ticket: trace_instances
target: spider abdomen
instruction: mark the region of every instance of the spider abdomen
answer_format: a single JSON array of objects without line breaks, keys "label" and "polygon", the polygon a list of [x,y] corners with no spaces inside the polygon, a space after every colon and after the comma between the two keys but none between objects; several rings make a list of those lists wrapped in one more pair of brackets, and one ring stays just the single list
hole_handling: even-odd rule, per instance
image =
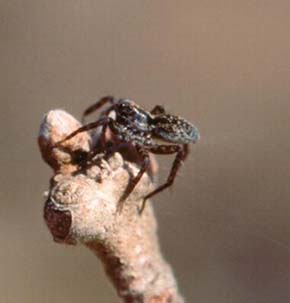
[{"label": "spider abdomen", "polygon": [[166,114],[166,115],[157,116],[154,120],[154,126],[153,133],[154,137],[170,142],[180,144],[184,144],[195,143],[200,137],[199,131],[195,126],[184,119],[177,116],[170,115]]}]

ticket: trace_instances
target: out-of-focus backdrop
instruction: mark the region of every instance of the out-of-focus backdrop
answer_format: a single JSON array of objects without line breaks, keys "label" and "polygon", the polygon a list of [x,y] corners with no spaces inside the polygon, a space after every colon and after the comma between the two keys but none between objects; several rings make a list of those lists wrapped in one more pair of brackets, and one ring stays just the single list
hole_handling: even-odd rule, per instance
[{"label": "out-of-focus backdrop", "polygon": [[[247,302],[289,302],[290,298],[290,145],[289,141],[290,125],[290,1],[200,1],[138,1],[134,0],[112,1],[65,1],[1,0],[0,5],[0,101],[1,146],[0,263],[0,303],[119,302],[115,292],[104,273],[100,262],[85,248],[64,246],[54,243],[42,219],[43,193],[48,187],[51,171],[41,159],[36,142],[39,125],[44,113],[51,109],[62,108],[79,117],[84,108],[105,94],[132,98],[148,110],[156,104],[164,104],[169,112],[183,116],[194,123],[201,130],[202,140],[195,145],[173,189],[157,196],[154,201],[159,223],[159,233],[164,254],[175,270],[181,290],[188,302],[242,303]],[[165,178],[171,163],[171,157],[161,157],[160,181]]]}]

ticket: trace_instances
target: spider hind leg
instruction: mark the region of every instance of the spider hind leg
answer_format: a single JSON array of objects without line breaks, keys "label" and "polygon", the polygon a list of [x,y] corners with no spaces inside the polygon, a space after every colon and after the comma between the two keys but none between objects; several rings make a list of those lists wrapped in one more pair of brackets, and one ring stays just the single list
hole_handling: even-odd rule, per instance
[{"label": "spider hind leg", "polygon": [[143,198],[143,202],[141,207],[140,210],[140,214],[142,213],[144,209],[146,204],[146,200],[154,196],[172,185],[181,166],[183,161],[185,160],[189,152],[189,148],[188,144],[183,144],[185,145],[157,145],[153,147],[150,148],[150,152],[154,153],[155,154],[171,154],[176,153],[176,156],[172,166],[166,182],[155,189],[155,190],[148,194]]},{"label": "spider hind leg", "polygon": [[150,112],[151,114],[156,115],[164,114],[165,113],[165,109],[164,107],[160,105],[156,105]]}]

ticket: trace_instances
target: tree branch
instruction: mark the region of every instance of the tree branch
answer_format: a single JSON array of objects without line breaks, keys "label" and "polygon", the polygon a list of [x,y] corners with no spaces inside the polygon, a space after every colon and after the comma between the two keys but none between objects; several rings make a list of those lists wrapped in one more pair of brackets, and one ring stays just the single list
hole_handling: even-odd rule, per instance
[{"label": "tree branch", "polygon": [[137,213],[142,201],[142,197],[152,189],[152,183],[150,177],[146,174],[126,201],[121,213],[117,213],[117,203],[128,183],[130,177],[138,172],[138,161],[134,163],[126,161],[121,154],[116,151],[107,161],[100,157],[91,165],[80,169],[73,156],[90,150],[91,138],[87,132],[81,133],[64,143],[62,148],[53,148],[54,144],[64,138],[80,126],[79,122],[66,112],[59,110],[49,112],[44,118],[40,127],[39,144],[43,159],[53,168],[54,174],[50,183],[50,188],[44,210],[44,217],[55,241],[67,244],[83,243],[102,260],[107,273],[124,302],[129,303],[180,303],[184,302],[178,292],[176,283],[171,269],[161,255],[157,236],[157,225],[153,210],[149,201],[141,216]]}]

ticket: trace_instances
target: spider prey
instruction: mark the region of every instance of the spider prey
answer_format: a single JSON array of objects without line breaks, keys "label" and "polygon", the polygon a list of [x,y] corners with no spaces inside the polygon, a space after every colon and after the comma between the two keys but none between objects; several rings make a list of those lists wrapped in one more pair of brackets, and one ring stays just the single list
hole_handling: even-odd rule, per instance
[{"label": "spider prey", "polygon": [[[109,95],[101,99],[86,109],[83,114],[83,118],[106,104],[110,104],[100,119],[94,122],[86,124],[73,132],[64,139],[57,143],[58,145],[71,138],[81,132],[87,131],[98,127],[102,127],[100,140],[104,142],[107,128],[122,142],[128,143],[135,147],[137,153],[142,157],[142,163],[139,172],[128,184],[120,199],[118,208],[121,209],[124,202],[133,190],[150,165],[149,153],[160,154],[164,155],[171,154],[176,154],[176,156],[166,182],[145,196],[140,210],[140,214],[144,209],[146,200],[158,193],[171,186],[183,161],[185,160],[189,152],[189,143],[195,143],[200,137],[198,129],[181,117],[167,114],[162,106],[158,105],[148,112],[141,108],[133,101],[126,99],[121,99],[117,100]],[[163,141],[163,144],[157,143],[156,139]]]}]

